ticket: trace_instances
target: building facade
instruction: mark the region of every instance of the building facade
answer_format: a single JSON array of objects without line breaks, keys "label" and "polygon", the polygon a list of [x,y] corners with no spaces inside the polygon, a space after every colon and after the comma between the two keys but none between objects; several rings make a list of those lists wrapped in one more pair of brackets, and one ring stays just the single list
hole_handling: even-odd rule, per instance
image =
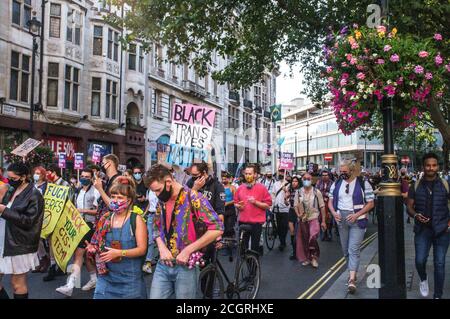
[{"label": "building facade", "polygon": [[[215,128],[211,148],[211,157],[217,171],[221,169],[233,170],[243,153],[247,161],[271,162],[267,158],[273,138],[268,107],[275,103],[277,72],[268,72],[260,83],[247,90],[234,90],[213,80],[210,74],[202,78],[189,66],[165,62],[165,48],[154,43],[151,51],[145,52],[142,44],[138,42],[123,47],[119,40],[126,31],[108,24],[104,18],[112,10],[120,16],[122,11],[109,7],[104,1],[92,0],[47,0],[42,16],[41,0],[6,0],[0,2],[0,53],[4,58],[0,60],[0,73],[4,79],[0,85],[0,99],[2,106],[0,116],[0,165],[4,165],[3,156],[8,148],[30,137],[30,119],[32,60],[32,36],[28,33],[27,23],[35,10],[37,20],[43,20],[43,63],[41,71],[39,54],[36,60],[34,108],[42,110],[34,112],[32,136],[53,148],[54,152],[67,152],[70,167],[75,152],[86,153],[89,161],[94,144],[103,145],[103,153],[116,153],[122,163],[130,167],[141,162],[147,167],[163,156],[170,137],[172,103],[189,103],[209,106],[216,110]],[[230,61],[215,55],[212,60],[220,70]],[[39,74],[42,70],[42,92],[39,93]]]}]

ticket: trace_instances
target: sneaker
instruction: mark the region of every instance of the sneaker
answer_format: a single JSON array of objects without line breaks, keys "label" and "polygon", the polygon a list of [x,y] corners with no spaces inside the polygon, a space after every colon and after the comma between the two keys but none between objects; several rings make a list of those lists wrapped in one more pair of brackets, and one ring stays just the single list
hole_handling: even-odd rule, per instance
[{"label": "sneaker", "polygon": [[73,289],[73,285],[70,285],[69,283],[65,285],[58,288],[56,288],[56,291],[60,293],[69,297],[73,296],[72,295]]},{"label": "sneaker", "polygon": [[54,280],[56,275],[56,265],[53,265],[49,267],[47,276],[43,277],[43,281],[46,282]]},{"label": "sneaker", "polygon": [[95,288],[96,286],[96,281],[98,280],[94,279],[90,279],[82,288],[83,291],[88,291]]},{"label": "sneaker", "polygon": [[152,269],[151,262],[145,262],[145,263],[142,268],[142,271],[148,274],[152,274]]},{"label": "sneaker", "polygon": [[355,280],[349,280],[348,283],[348,293],[353,294],[356,292],[356,285]]},{"label": "sneaker", "polygon": [[428,280],[425,280],[420,282],[420,293],[422,297],[428,297],[429,293],[429,289]]},{"label": "sneaker", "polygon": [[305,261],[303,262],[302,263],[303,266],[308,266],[310,263],[310,261]]},{"label": "sneaker", "polygon": [[316,259],[312,259],[312,262],[311,263],[314,268],[318,268],[319,265],[317,260]]}]

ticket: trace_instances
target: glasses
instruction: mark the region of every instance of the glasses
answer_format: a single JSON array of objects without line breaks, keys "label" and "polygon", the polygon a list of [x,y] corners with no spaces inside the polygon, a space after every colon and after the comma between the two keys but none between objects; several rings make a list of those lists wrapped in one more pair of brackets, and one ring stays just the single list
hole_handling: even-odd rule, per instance
[{"label": "glasses", "polygon": [[302,180],[307,181],[305,180],[311,181],[311,178],[305,178]]},{"label": "glasses", "polygon": [[349,194],[349,188],[350,184],[347,184],[346,187],[346,191],[345,189],[346,194]]}]

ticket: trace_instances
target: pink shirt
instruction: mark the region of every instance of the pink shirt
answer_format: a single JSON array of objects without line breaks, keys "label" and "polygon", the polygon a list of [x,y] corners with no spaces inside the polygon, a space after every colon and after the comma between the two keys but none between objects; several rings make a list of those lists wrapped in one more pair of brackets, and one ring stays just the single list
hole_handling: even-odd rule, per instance
[{"label": "pink shirt", "polygon": [[234,202],[237,203],[243,200],[244,204],[244,209],[239,211],[239,221],[249,223],[264,223],[266,219],[266,211],[248,202],[248,198],[253,196],[256,201],[262,202],[270,206],[272,205],[272,200],[271,196],[265,186],[257,182],[251,189],[248,189],[246,184],[241,185],[237,190],[234,196]]}]

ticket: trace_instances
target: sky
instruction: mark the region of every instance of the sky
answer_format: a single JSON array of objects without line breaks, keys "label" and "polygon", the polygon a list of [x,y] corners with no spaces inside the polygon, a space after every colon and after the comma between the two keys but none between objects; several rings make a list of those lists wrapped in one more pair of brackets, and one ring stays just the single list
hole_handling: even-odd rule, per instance
[{"label": "sky", "polygon": [[288,65],[283,61],[280,65],[280,69],[281,75],[277,77],[276,96],[276,104],[287,104],[293,99],[299,97],[305,97],[300,93],[303,88],[302,79],[300,72],[300,67],[297,65],[293,67],[293,77],[289,77],[290,69]]}]

